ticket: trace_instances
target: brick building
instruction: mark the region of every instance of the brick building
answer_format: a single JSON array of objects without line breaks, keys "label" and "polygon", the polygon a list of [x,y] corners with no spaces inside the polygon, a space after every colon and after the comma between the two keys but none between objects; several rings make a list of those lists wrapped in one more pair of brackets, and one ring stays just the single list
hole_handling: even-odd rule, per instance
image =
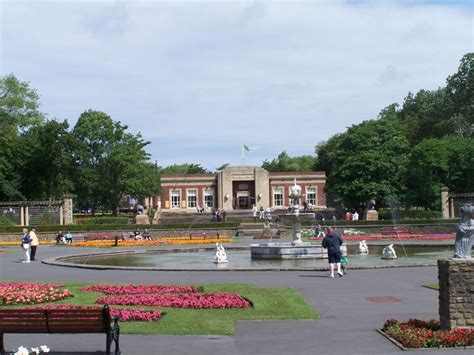
[{"label": "brick building", "polygon": [[305,201],[315,209],[321,210],[326,208],[326,196],[325,191],[326,177],[324,172],[283,172],[273,173],[259,167],[247,166],[233,166],[216,173],[202,174],[191,174],[161,175],[161,181],[162,193],[155,205],[160,205],[162,210],[173,212],[196,212],[198,207],[205,206],[209,208],[223,209],[227,211],[251,209],[254,203],[258,208],[270,206],[273,210],[288,208],[291,202],[289,196],[290,188],[296,178],[297,183],[302,189],[302,194],[300,205]]}]

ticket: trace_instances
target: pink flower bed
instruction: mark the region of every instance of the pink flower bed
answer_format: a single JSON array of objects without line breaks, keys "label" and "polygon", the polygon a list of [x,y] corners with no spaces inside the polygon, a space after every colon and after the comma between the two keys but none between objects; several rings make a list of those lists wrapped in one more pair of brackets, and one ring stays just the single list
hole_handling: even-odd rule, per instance
[{"label": "pink flower bed", "polygon": [[236,294],[222,293],[206,293],[202,294],[192,293],[186,294],[175,294],[162,295],[143,295],[121,296],[111,296],[98,298],[95,303],[103,304],[126,305],[136,305],[162,307],[185,308],[203,309],[218,308],[247,308],[251,307],[251,303],[241,296]]},{"label": "pink flower bed", "polygon": [[[132,321],[149,321],[147,322],[155,321],[162,317],[164,313],[161,311],[156,310],[134,309],[115,308],[111,308],[110,311],[111,316],[113,317],[117,316],[121,322]],[[63,305],[48,305],[46,306],[35,307],[34,309],[53,309],[64,310],[73,309],[75,310],[80,309],[102,309],[97,306],[85,306]]]},{"label": "pink flower bed", "polygon": [[[353,235],[355,236],[348,235],[343,236],[343,239],[347,241],[375,240],[387,239],[398,240],[437,240],[454,239],[456,234],[399,234],[397,235],[371,234],[369,235]],[[311,237],[310,236],[309,240],[321,240],[321,238]]]},{"label": "pink flower bed", "polygon": [[79,290],[84,291],[89,291],[98,292],[110,295],[113,294],[129,295],[144,294],[169,293],[189,293],[200,292],[200,288],[196,287],[189,286],[169,285],[140,285],[128,284],[126,285],[95,285],[83,287]]},{"label": "pink flower bed", "polygon": [[60,289],[61,285],[49,284],[21,283],[0,283],[0,305],[32,304],[38,304],[56,301],[73,296],[68,289]]}]

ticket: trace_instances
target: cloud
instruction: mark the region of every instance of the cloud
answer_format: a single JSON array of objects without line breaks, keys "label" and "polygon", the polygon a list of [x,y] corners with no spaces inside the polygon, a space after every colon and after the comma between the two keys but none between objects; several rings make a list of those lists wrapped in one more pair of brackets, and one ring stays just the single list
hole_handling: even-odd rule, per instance
[{"label": "cloud", "polygon": [[1,15],[2,73],[15,73],[19,79],[30,81],[41,95],[42,109],[52,117],[68,119],[73,125],[81,113],[89,108],[103,110],[152,142],[148,148],[160,165],[184,162],[200,163],[212,169],[224,163],[239,164],[241,144],[259,145],[263,148],[249,156],[247,162],[258,165],[265,159],[271,160],[284,149],[291,155],[313,154],[315,145],[351,125],[376,116],[382,108],[394,102],[401,102],[407,93],[444,86],[447,76],[455,72],[462,55],[472,50],[473,40],[472,29],[473,11],[459,0],[455,3],[391,1],[192,2],[80,2],[3,2]]}]

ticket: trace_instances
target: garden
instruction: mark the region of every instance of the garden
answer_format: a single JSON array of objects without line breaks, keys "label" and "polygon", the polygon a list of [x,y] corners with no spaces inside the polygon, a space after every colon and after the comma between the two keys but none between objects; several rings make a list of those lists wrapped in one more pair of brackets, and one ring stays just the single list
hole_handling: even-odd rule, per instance
[{"label": "garden", "polygon": [[234,321],[239,320],[302,319],[317,319],[320,315],[292,288],[260,288],[245,284],[219,285],[151,285],[129,284],[94,284],[81,282],[60,284],[38,283],[23,283],[1,282],[0,287],[0,307],[24,308],[37,307],[52,309],[80,309],[94,307],[101,308],[105,303],[110,306],[112,316],[119,316],[122,333],[137,334],[222,335],[231,335],[235,333]]}]

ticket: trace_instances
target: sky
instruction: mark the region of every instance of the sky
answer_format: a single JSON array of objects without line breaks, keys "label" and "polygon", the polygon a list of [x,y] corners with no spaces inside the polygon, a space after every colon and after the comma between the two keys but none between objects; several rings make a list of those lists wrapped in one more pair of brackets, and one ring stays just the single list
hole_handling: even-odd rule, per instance
[{"label": "sky", "polygon": [[20,81],[27,81],[40,95],[41,109],[49,119],[67,120],[73,126],[82,112],[91,109],[106,112],[115,120],[127,125],[130,132],[139,133],[150,143],[146,149],[159,166],[195,162],[213,171],[222,164],[241,165],[241,144],[258,148],[245,154],[245,164],[260,166],[264,160],[271,160],[284,150],[291,156],[314,155],[316,145],[362,121],[375,118],[383,108],[395,102],[402,103],[408,92],[416,92],[422,89],[433,90],[445,85],[446,78],[456,72],[462,55],[474,51],[474,0],[422,0],[236,1],[42,1],[0,0],[0,75],[13,73]]}]

